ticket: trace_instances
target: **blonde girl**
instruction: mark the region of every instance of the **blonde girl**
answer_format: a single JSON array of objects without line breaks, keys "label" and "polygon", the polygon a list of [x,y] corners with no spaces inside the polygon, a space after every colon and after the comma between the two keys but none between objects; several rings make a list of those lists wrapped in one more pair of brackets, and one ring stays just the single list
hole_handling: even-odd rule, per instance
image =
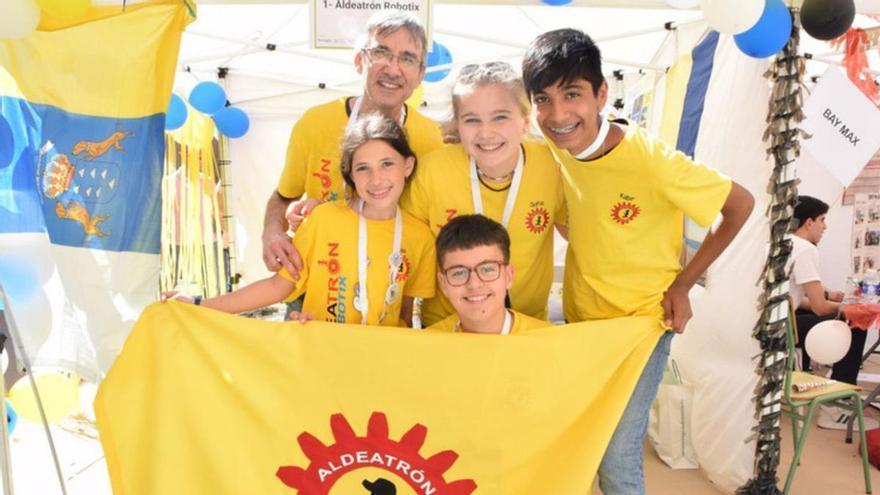
[{"label": "blonde girl", "polygon": [[[548,146],[530,137],[529,103],[520,78],[511,66],[503,61],[468,65],[461,69],[452,88],[453,116],[448,127],[460,142],[430,153],[421,160],[419,171],[402,200],[403,207],[427,225],[435,235],[451,218],[466,214],[482,214],[502,224],[511,237],[511,264],[516,274],[508,295],[485,292],[461,302],[478,307],[492,307],[495,298],[507,297],[508,307],[536,318],[547,319],[546,307],[553,276],[553,224],[564,225],[567,216],[558,168]],[[453,313],[453,306],[439,292],[435,298],[425,301],[422,320],[428,326]]]}]

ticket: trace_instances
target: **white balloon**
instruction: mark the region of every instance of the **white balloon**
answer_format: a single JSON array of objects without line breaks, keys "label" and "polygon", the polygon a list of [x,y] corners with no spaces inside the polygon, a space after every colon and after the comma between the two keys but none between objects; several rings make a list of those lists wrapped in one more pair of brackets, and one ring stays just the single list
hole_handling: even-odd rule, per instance
[{"label": "white balloon", "polygon": [[832,365],[844,357],[850,348],[851,340],[851,329],[845,322],[837,320],[819,322],[808,331],[805,341],[805,349],[811,360],[827,365]]},{"label": "white balloon", "polygon": [[[8,369],[9,363],[9,359],[8,352],[4,349],[1,355],[0,353],[0,374],[5,374]],[[0,379],[3,379],[1,375]]]},{"label": "white balloon", "polygon": [[696,7],[700,4],[700,0],[666,0],[666,3],[671,7],[678,9],[688,9]]},{"label": "white balloon", "polygon": [[32,33],[36,28],[40,18],[40,11],[34,0],[3,0],[3,13],[0,17],[0,39],[4,38],[8,38],[12,39],[25,37]]},{"label": "white balloon", "polygon": [[712,28],[722,33],[731,34],[737,34],[748,30],[756,24],[762,15],[765,5],[765,0],[701,0],[704,17]]}]

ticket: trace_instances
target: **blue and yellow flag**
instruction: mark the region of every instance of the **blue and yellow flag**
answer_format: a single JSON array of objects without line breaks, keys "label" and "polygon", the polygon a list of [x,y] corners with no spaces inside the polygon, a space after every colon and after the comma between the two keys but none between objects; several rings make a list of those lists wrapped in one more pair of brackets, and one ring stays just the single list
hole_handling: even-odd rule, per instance
[{"label": "blue and yellow flag", "polygon": [[[11,126],[13,138],[12,160],[0,166],[0,282],[6,287],[27,347],[39,364],[63,366],[93,379],[101,375],[118,351],[133,320],[150,298],[154,298],[159,264],[161,203],[160,188],[163,166],[165,112],[169,102],[182,30],[195,16],[194,7],[186,0],[153,0],[133,5],[93,6],[83,18],[62,22],[44,15],[37,31],[24,39],[0,40],[0,114]],[[31,284],[21,284],[20,271],[30,273]]]},{"label": "blue and yellow flag", "polygon": [[606,446],[643,368],[662,331],[656,320],[644,317],[581,323],[504,336],[420,332],[412,330],[310,322],[306,325],[246,319],[198,307],[171,302],[148,307],[134,328],[122,352],[98,392],[94,407],[115,495],[174,493],[201,494],[377,494],[464,495],[473,493],[515,495],[588,493]]}]

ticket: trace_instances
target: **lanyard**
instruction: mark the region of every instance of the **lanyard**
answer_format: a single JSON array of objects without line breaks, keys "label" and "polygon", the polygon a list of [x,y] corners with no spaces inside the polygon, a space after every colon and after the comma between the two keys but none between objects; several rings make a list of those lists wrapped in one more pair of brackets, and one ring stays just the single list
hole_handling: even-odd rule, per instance
[{"label": "lanyard", "polygon": [[[368,311],[369,305],[367,288],[369,260],[367,254],[368,237],[366,220],[363,214],[364,201],[359,199],[358,204],[359,225],[358,230],[358,281],[355,285],[354,294],[354,308],[361,313],[361,324],[367,324]],[[400,293],[396,278],[403,261],[400,251],[402,236],[402,214],[398,206],[395,217],[395,226],[392,251],[388,258],[390,282],[386,292],[383,309],[379,318],[379,322],[385,319],[387,306],[394,304],[398,300]]]},{"label": "lanyard", "polygon": [[581,160],[586,160],[591,155],[597,151],[604,142],[609,131],[610,124],[604,112],[599,114],[600,126],[598,133],[594,141],[584,150],[576,155],[575,158]]},{"label": "lanyard", "polygon": [[[502,329],[500,335],[504,336],[509,335],[511,330],[512,324],[512,317],[510,311],[505,310],[505,317]],[[460,319],[453,328],[453,332],[461,332],[461,324]]]},{"label": "lanyard", "polygon": [[[524,165],[524,158],[522,149],[520,149],[517,165],[514,170],[511,186],[509,190],[502,216],[502,225],[507,228],[521,183]],[[473,206],[476,214],[483,215],[483,204],[477,175],[478,173],[476,164],[474,159],[470,157],[470,177]]]},{"label": "lanyard", "polygon": [[[362,97],[358,95],[353,103],[351,113],[349,117],[349,123],[356,121],[359,115],[361,105],[362,101]],[[399,123],[402,129],[405,123],[406,115],[406,105],[402,105],[401,110],[401,114]]]}]

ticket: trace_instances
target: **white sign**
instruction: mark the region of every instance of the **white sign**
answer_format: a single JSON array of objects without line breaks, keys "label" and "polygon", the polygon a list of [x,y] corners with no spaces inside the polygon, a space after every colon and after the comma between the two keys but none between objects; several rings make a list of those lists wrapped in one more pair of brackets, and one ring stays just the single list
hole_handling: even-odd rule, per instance
[{"label": "white sign", "polygon": [[431,10],[430,0],[312,0],[311,4],[312,16],[312,47],[317,48],[354,48],[359,36],[363,35],[369,18],[378,11],[387,10],[396,10],[410,13],[421,20],[428,34],[428,43],[430,47],[431,40],[430,33]]},{"label": "white sign", "polygon": [[880,146],[880,110],[865,96],[856,87],[837,67],[829,66],[815,87],[804,106],[805,119],[801,124],[801,128],[812,135],[812,138],[803,140],[802,147],[830,172],[844,186],[848,186],[865,166]]}]

